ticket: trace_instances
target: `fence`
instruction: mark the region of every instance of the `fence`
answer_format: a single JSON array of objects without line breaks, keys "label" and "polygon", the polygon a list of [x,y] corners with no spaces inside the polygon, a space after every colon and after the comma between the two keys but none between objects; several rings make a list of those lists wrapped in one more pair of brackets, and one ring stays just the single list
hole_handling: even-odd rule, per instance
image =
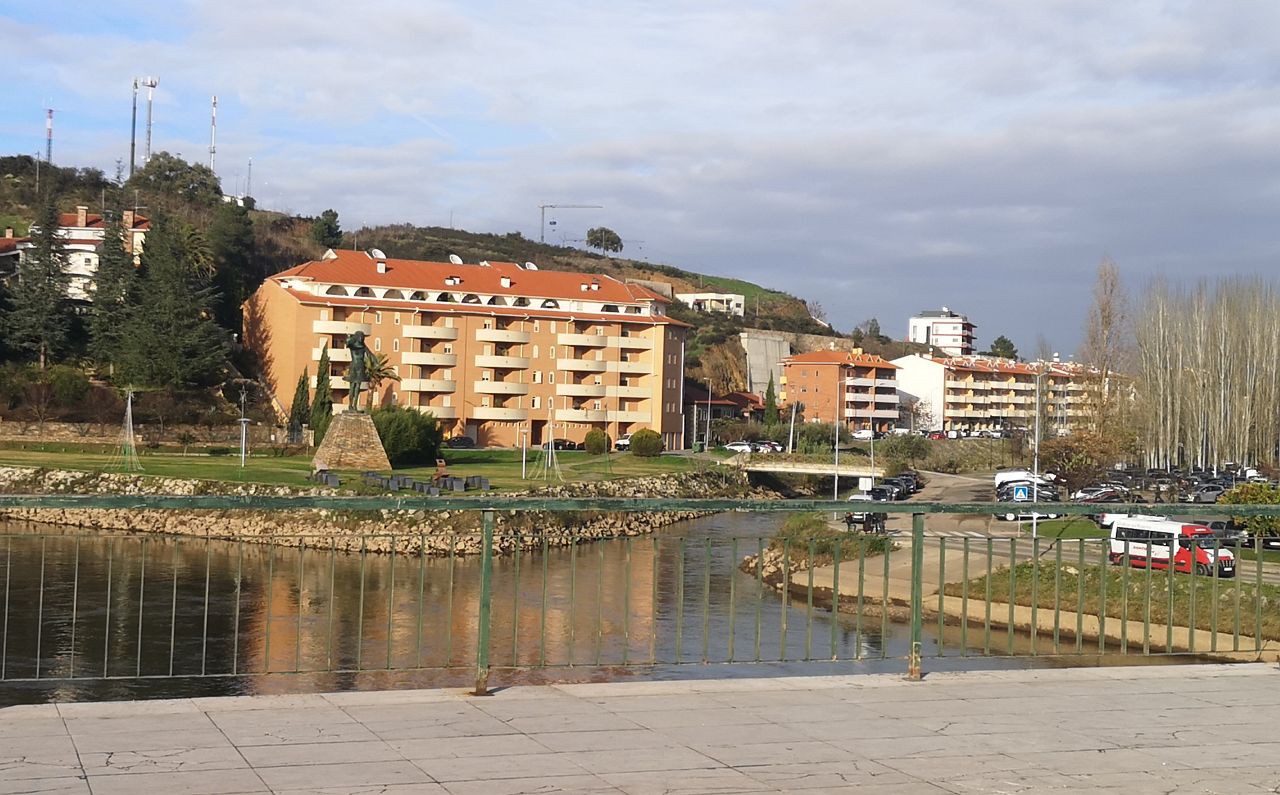
[{"label": "fence", "polygon": [[[920,678],[925,658],[979,656],[1260,655],[1280,638],[1280,618],[1274,609],[1280,577],[1262,554],[1231,571],[1215,566],[1200,575],[1137,566],[1140,549],[1115,552],[1104,538],[974,537],[927,531],[927,515],[992,513],[992,503],[903,503],[878,506],[887,513],[912,513],[912,528],[886,542],[858,534],[793,541],[767,533],[717,532],[694,537],[674,532],[590,542],[572,535],[521,539],[496,528],[499,511],[740,511],[724,518],[797,511],[843,512],[849,505],[830,501],[484,499],[444,498],[33,496],[0,495],[0,507],[61,507],[480,511],[479,533],[453,537],[449,549],[477,546],[480,555],[429,557],[411,535],[364,537],[356,552],[344,552],[330,536],[293,536],[290,545],[197,537],[16,530],[2,535],[4,592],[0,636],[0,681],[12,683],[256,676],[273,674],[474,669],[476,692],[486,692],[491,671],[541,668],[903,659],[910,677]],[[1221,514],[1213,506],[1143,506],[1145,514]],[[1082,514],[1089,505],[1019,506],[1044,513]],[[1234,514],[1280,514],[1280,506],[1241,506]]]}]

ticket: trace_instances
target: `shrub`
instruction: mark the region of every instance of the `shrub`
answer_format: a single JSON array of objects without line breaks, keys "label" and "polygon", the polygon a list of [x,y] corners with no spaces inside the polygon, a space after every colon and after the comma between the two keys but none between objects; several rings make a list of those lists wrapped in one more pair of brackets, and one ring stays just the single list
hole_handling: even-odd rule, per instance
[{"label": "shrub", "polygon": [[643,429],[632,434],[630,441],[630,450],[635,456],[650,457],[658,456],[664,449],[664,444],[661,435],[651,429]]},{"label": "shrub", "polygon": [[52,390],[54,400],[59,406],[70,407],[75,405],[85,398],[90,389],[90,382],[88,378],[81,370],[65,365],[54,365],[48,369],[47,377]]},{"label": "shrub", "polygon": [[386,405],[374,410],[371,415],[389,460],[393,466],[408,464],[431,464],[438,458],[442,435],[441,430],[434,416],[422,413],[414,409],[393,405]]},{"label": "shrub", "polygon": [[207,449],[207,454],[210,456],[228,456],[231,452],[230,448],[226,447],[211,447]]},{"label": "shrub", "polygon": [[611,448],[611,440],[607,433],[602,430],[597,428],[589,431],[586,435],[584,442],[586,451],[590,454],[595,455],[599,455],[607,453]]}]

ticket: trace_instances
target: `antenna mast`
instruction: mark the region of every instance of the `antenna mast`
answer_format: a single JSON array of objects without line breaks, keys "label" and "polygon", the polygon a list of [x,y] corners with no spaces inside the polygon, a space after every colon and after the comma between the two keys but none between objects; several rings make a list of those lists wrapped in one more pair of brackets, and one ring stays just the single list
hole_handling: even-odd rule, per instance
[{"label": "antenna mast", "polygon": [[135,171],[136,155],[137,104],[139,80],[135,77],[132,82],[133,93],[132,104],[130,153],[129,176],[132,177]]},{"label": "antenna mast", "polygon": [[251,156],[248,160],[248,170],[246,179],[245,194],[247,196],[252,196],[252,160]]},{"label": "antenna mast", "polygon": [[546,209],[603,209],[603,205],[567,204],[545,204],[539,205],[540,213],[540,243],[545,242],[545,230],[546,222],[545,213]]},{"label": "antenna mast", "polygon": [[141,85],[148,89],[147,100],[147,113],[144,158],[143,157],[144,166],[149,162],[151,155],[152,127],[153,117],[153,103],[154,91],[158,84],[158,79],[151,77],[146,77],[141,80]]},{"label": "antenna mast", "polygon": [[52,164],[53,123],[54,109],[48,107],[47,111],[46,124],[46,162]]},{"label": "antenna mast", "polygon": [[211,135],[209,149],[209,167],[211,171],[215,171],[216,137],[217,96],[213,94],[212,99],[211,122]]}]

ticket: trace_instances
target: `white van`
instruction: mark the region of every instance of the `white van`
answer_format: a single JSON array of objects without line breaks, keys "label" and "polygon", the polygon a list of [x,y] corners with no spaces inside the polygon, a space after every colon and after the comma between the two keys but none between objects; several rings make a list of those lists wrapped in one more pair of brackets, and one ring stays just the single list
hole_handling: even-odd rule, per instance
[{"label": "white van", "polygon": [[1232,552],[1221,548],[1212,530],[1202,525],[1190,524],[1160,517],[1142,516],[1125,516],[1116,518],[1111,527],[1109,557],[1112,564],[1121,565],[1127,560],[1130,566],[1168,570],[1171,559],[1174,571],[1212,576],[1216,568],[1217,576],[1225,578],[1234,577],[1236,572],[1235,558]]}]

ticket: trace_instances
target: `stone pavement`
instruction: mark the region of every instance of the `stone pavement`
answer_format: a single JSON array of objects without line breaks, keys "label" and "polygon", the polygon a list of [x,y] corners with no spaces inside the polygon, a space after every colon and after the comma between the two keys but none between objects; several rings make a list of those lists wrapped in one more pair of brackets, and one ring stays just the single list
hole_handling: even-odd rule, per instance
[{"label": "stone pavement", "polygon": [[1255,793],[1280,791],[1280,670],[1267,665],[1050,669],[929,675],[921,684],[886,675],[630,682],[511,688],[485,699],[436,690],[22,706],[0,710],[0,793],[346,793],[694,793],[822,792],[881,793]]}]

